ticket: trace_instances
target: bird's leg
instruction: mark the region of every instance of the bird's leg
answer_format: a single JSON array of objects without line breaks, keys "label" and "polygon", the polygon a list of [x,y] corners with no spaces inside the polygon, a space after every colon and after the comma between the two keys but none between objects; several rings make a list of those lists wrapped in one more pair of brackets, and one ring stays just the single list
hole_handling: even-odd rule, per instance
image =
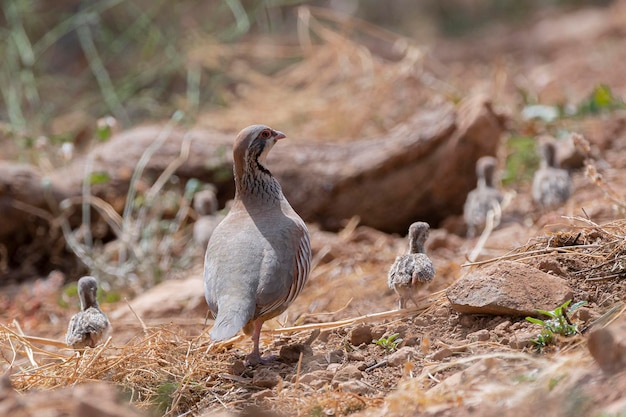
[{"label": "bird's leg", "polygon": [[264,364],[270,362],[276,358],[275,356],[271,356],[264,358],[261,356],[260,349],[260,337],[263,321],[253,321],[253,331],[251,336],[254,345],[253,350],[246,358],[246,363],[253,366],[259,364]]},{"label": "bird's leg", "polygon": [[253,326],[253,332],[251,336],[254,345],[253,350],[246,358],[246,362],[251,365],[255,365],[262,362],[259,345],[260,341],[260,336],[261,328],[263,323],[260,321],[254,321]]}]

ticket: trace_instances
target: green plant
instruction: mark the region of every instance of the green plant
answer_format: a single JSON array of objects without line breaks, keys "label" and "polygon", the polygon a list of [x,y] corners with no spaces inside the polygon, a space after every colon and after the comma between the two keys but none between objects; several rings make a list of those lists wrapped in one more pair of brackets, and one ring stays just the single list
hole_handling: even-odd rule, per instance
[{"label": "green plant", "polygon": [[583,101],[577,106],[576,115],[598,114],[609,111],[626,108],[626,103],[621,99],[614,96],[610,88],[606,84],[601,84],[596,86],[587,99]]},{"label": "green plant", "polygon": [[502,177],[502,182],[506,185],[519,181],[531,181],[534,171],[539,167],[539,157],[536,151],[536,139],[526,136],[512,136],[506,142],[505,146],[507,155],[505,167]]},{"label": "green plant", "polygon": [[174,382],[166,382],[157,387],[157,393],[155,401],[155,405],[157,410],[162,413],[166,413],[169,409],[172,403],[172,398],[174,394],[178,388],[178,384]]},{"label": "green plant", "polygon": [[381,337],[380,339],[374,340],[374,343],[382,347],[388,352],[392,352],[396,350],[398,346],[403,340],[402,338],[399,338],[399,333],[394,333],[386,337]]},{"label": "green plant", "polygon": [[542,330],[533,341],[540,350],[556,342],[556,336],[571,336],[578,332],[577,324],[573,323],[568,316],[586,304],[586,301],[581,301],[570,306],[571,300],[568,300],[560,306],[551,311],[536,309],[538,313],[550,317],[546,321],[532,317],[526,317],[526,321],[542,326]]}]

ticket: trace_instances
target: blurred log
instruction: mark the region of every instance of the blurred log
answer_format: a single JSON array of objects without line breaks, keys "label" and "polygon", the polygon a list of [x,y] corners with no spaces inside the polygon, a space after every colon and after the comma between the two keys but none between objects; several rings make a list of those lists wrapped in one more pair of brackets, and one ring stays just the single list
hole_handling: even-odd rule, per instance
[{"label": "blurred log", "polygon": [[503,118],[494,112],[489,101],[483,96],[466,100],[456,109],[451,105],[444,105],[436,109],[420,111],[407,123],[399,126],[385,137],[360,141],[317,144],[302,143],[275,147],[268,162],[272,171],[279,179],[289,201],[305,220],[319,223],[323,228],[334,229],[340,228],[345,220],[358,215],[362,224],[387,232],[406,233],[409,224],[419,219],[435,226],[449,215],[461,213],[467,192],[474,188],[476,183],[475,164],[478,157],[495,154],[503,127]]},{"label": "blurred log", "polygon": [[[448,103],[434,109],[418,111],[409,122],[398,127],[384,137],[347,142],[320,143],[301,139],[281,141],[270,154],[267,165],[278,178],[288,199],[306,221],[315,222],[328,229],[337,229],[354,216],[359,216],[362,224],[387,232],[405,233],[409,224],[417,220],[423,220],[435,225],[449,215],[461,213],[466,193],[475,186],[474,162],[481,156],[495,153],[502,130],[502,117],[496,114],[485,97],[476,97],[463,102],[456,108]],[[146,189],[179,156],[184,141],[188,140],[190,150],[187,159],[175,172],[182,181],[192,178],[216,184],[221,205],[234,194],[231,151],[234,135],[197,129],[186,132],[157,126],[145,126],[126,131],[95,147],[88,155],[43,177],[34,167],[0,162],[0,214],[4,221],[0,227],[0,243],[11,241],[34,216],[46,220],[46,213],[57,213],[56,207],[63,199],[81,195],[83,179],[88,177],[88,172],[106,172],[110,179],[106,183],[92,187],[92,193],[106,200],[120,213],[123,207],[133,171],[146,151],[158,137],[166,134],[167,138],[147,162],[143,175],[134,187]],[[72,219],[74,227],[79,224],[80,218]]]}]

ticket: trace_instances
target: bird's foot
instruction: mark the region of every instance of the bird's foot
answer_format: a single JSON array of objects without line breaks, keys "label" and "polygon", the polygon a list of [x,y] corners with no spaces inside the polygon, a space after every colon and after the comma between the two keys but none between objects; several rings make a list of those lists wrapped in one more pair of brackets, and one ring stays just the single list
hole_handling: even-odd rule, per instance
[{"label": "bird's foot", "polygon": [[264,365],[270,364],[278,359],[278,355],[271,355],[262,357],[259,352],[253,352],[247,355],[245,360],[245,364],[249,366]]}]

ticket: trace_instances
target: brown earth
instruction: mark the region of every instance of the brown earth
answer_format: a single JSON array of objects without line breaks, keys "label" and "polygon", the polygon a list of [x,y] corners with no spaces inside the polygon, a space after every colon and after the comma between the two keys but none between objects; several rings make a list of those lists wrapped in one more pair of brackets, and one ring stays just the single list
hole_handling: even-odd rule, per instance
[{"label": "brown earth", "polygon": [[[626,4],[623,0],[606,9],[591,9],[537,19],[536,23],[517,30],[493,30],[468,41],[435,41],[429,51],[446,73],[437,75],[462,93],[479,89],[510,114],[510,133],[551,133],[560,128],[581,133],[591,144],[591,168],[573,171],[574,193],[565,205],[554,212],[539,212],[530,203],[528,182],[512,183],[512,201],[504,210],[502,223],[491,233],[474,264],[466,260],[478,242],[458,235],[460,220],[452,216],[431,232],[427,247],[438,274],[419,306],[396,313],[396,297],[386,284],[386,273],[394,258],[406,249],[406,239],[361,226],[355,217],[337,234],[311,226],[315,264],[305,291],[281,317],[266,324],[261,348],[280,357],[276,362],[251,368],[242,363],[252,343],[244,336],[217,347],[209,344],[201,284],[202,248],[197,248],[192,267],[152,290],[161,294],[130,302],[102,303],[114,326],[113,339],[103,346],[70,358],[70,351],[23,337],[19,333],[61,340],[71,313],[77,300],[61,290],[66,277],[59,273],[19,286],[4,287],[0,295],[0,350],[3,370],[11,368],[12,384],[20,392],[0,391],[0,409],[22,416],[41,415],[48,405],[38,400],[39,410],[28,409],[29,398],[43,394],[36,388],[58,388],[80,383],[67,397],[69,403],[86,382],[109,380],[131,398],[131,402],[158,415],[225,415],[226,411],[243,415],[354,416],[515,416],[524,415],[583,416],[622,416],[625,412],[626,372],[622,371],[620,347],[609,350],[600,367],[587,349],[588,333],[624,316],[624,240],[626,236],[623,171],[626,166],[626,116],[623,110],[562,120],[550,125],[523,120],[517,87],[524,87],[544,103],[581,102],[598,83],[608,84],[618,98],[626,96],[623,74]],[[574,302],[585,300],[587,304],[570,319],[579,325],[580,334],[561,338],[539,353],[532,341],[541,329],[520,316],[460,313],[452,308],[445,291],[463,276],[505,260],[524,264],[561,279],[571,288]],[[403,341],[395,347],[372,341],[395,334]],[[510,156],[504,140],[497,155],[503,166]],[[83,416],[92,415],[68,406],[66,415]],[[599,334],[600,344],[623,339]],[[243,110],[233,105],[230,116]],[[603,357],[596,345],[591,353]],[[526,288],[514,287],[511,296]],[[66,391],[54,390],[51,399]],[[213,114],[207,120],[225,115]]]}]

